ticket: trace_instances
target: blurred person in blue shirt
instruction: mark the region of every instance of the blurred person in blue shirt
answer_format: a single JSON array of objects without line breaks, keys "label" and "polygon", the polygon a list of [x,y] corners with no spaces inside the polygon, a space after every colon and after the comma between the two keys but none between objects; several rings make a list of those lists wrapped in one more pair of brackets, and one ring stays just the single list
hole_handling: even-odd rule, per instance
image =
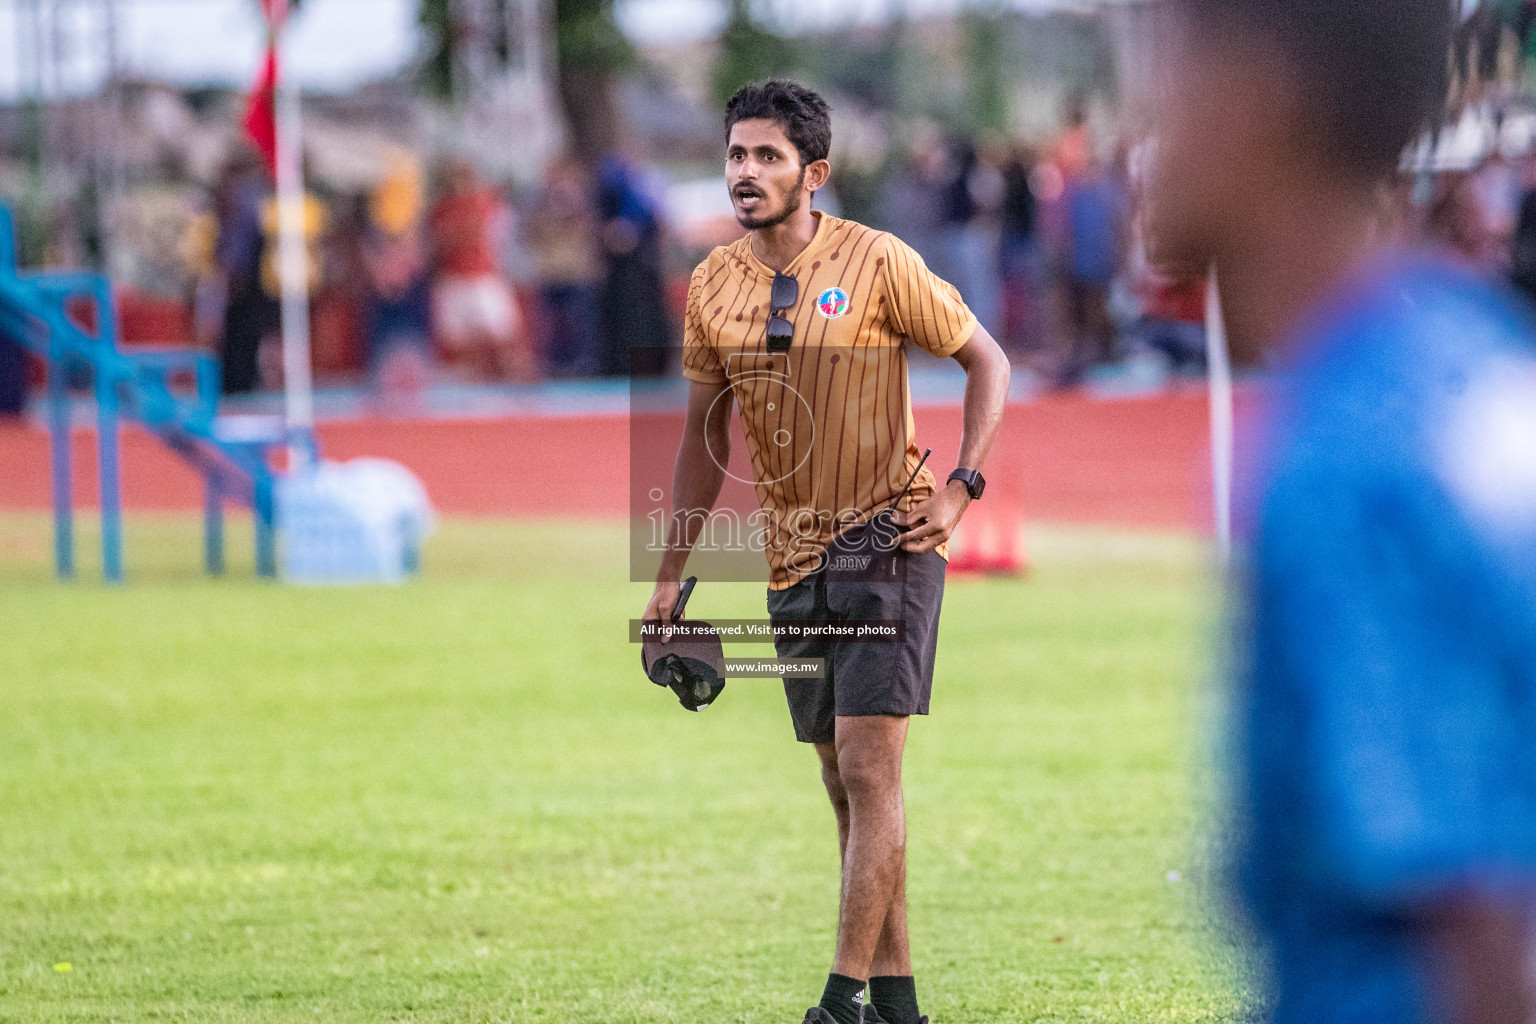
[{"label": "blurred person in blue shirt", "polygon": [[1115,329],[1109,308],[1110,289],[1122,264],[1125,247],[1125,191],[1113,169],[1091,154],[1082,175],[1066,183],[1066,230],[1064,262],[1068,316],[1073,334],[1073,361],[1067,372],[1072,379],[1095,365],[1111,362],[1115,355]]},{"label": "blurred person in blue shirt", "polygon": [[1269,968],[1269,1018],[1282,1024],[1528,1024],[1533,1018],[1530,943],[1536,885],[1536,340],[1528,309],[1445,253],[1388,251],[1373,226],[1377,188],[1443,102],[1450,16],[1444,0],[1174,0],[1168,90],[1161,96],[1149,216],[1163,252],[1189,271],[1216,265],[1234,350],[1276,368],[1239,515],[1237,643],[1234,650],[1235,887]]}]

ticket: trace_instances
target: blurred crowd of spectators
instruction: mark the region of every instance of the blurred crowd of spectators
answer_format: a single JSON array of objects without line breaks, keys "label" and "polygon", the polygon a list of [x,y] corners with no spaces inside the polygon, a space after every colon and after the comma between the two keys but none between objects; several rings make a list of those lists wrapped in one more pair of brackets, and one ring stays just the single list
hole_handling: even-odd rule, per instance
[{"label": "blurred crowd of spectators", "polygon": [[[681,302],[689,270],[709,245],[732,238],[734,221],[718,217],[707,230],[664,224],[657,173],[635,160],[615,155],[590,166],[565,155],[550,162],[537,188],[520,193],[484,179],[470,162],[452,158],[430,168],[402,149],[374,185],[362,193],[308,193],[303,205],[313,357],[321,380],[365,380],[382,405],[411,413],[434,379],[507,382],[665,374],[676,369]],[[941,277],[952,282],[1017,364],[1031,368],[1047,386],[1070,386],[1110,366],[1134,369],[1156,362],[1161,373],[1200,374],[1205,360],[1203,277],[1168,276],[1149,247],[1140,185],[1147,159],[1143,148],[1103,143],[1110,133],[1092,133],[1082,103],[1073,103],[1056,138],[1025,143],[918,134],[854,214],[905,238]],[[225,165],[187,236],[183,256],[197,282],[187,331],[127,292],[119,321],[159,340],[191,337],[221,355],[226,394],[272,389],[281,385],[277,214],[270,173],[255,150],[240,150]],[[1487,273],[1512,279],[1536,299],[1536,154],[1512,159],[1497,152],[1464,170],[1406,174],[1382,194],[1380,229],[1402,243],[1442,245]],[[14,346],[0,347],[0,406],[15,411],[24,403],[29,372]]]},{"label": "blurred crowd of spectators", "polygon": [[[510,190],[485,181],[470,162],[453,158],[436,169],[430,187],[416,158],[404,153],[370,192],[346,197],[305,196],[303,224],[308,252],[311,341],[317,373],[362,371],[384,399],[407,401],[439,373],[474,381],[532,382],[539,379],[665,372],[666,360],[650,354],[675,343],[672,316],[665,301],[660,207],[638,166],[615,155],[590,168],[566,156],[552,162],[536,195],[517,207]],[[255,154],[242,152],[229,162],[214,189],[208,213],[194,225],[187,249],[198,281],[193,318],[199,341],[222,355],[224,392],[236,394],[277,386],[281,373],[277,213],[270,175]]]},{"label": "blurred crowd of spectators", "polygon": [[1096,368],[1141,353],[1157,356],[1177,371],[1201,370],[1204,360],[1203,334],[1204,284],[1200,279],[1172,279],[1159,272],[1145,250],[1132,155],[1122,147],[1095,146],[1082,105],[1073,103],[1060,136],[1047,144],[979,142],[968,138],[924,138],[916,143],[886,189],[879,220],[918,249],[934,272],[956,285],[980,320],[1018,362],[1034,367],[1046,381],[1066,387]]},{"label": "blurred crowd of spectators", "polygon": [[[383,398],[405,399],[444,372],[462,379],[511,382],[669,372],[667,349],[679,345],[677,300],[696,257],[676,236],[668,241],[653,174],[629,159],[612,155],[593,167],[566,156],[552,161],[536,191],[517,194],[484,180],[466,160],[449,160],[427,173],[412,154],[401,153],[382,181],[366,194],[306,198],[305,229],[311,252],[312,343],[317,373],[362,371]],[[1094,146],[1082,103],[1073,103],[1060,136],[1048,144],[997,145],[962,138],[924,137],[887,174],[869,219],[912,243],[938,275],[956,284],[981,320],[1018,360],[1063,386],[1134,351],[1159,352],[1174,368],[1198,370],[1203,362],[1203,282],[1167,280],[1154,272],[1137,239],[1130,158]],[[190,247],[199,285],[194,319],[199,340],[222,354],[225,392],[240,393],[280,384],[276,217],[269,174],[255,154],[241,154],[226,166]]]},{"label": "blurred crowd of spectators", "polygon": [[[965,139],[925,140],[914,147],[884,195],[883,225],[905,237],[939,275],[957,285],[976,314],[1018,362],[1033,367],[1048,385],[1070,386],[1100,367],[1155,362],[1175,374],[1204,373],[1206,283],[1203,276],[1178,276],[1161,269],[1143,191],[1148,154],[1144,147],[1094,147],[1079,112],[1069,116],[1066,132],[1048,145],[990,145]],[[1431,246],[1445,249],[1479,272],[1512,281],[1536,301],[1536,151],[1514,159],[1497,149],[1467,169],[1407,172],[1381,191],[1377,229],[1402,247]]]}]

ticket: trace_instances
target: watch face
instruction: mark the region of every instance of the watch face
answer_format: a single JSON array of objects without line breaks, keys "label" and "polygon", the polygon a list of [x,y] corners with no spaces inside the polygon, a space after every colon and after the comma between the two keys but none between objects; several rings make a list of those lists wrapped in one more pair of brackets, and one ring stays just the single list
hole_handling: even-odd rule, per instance
[{"label": "watch face", "polygon": [[979,471],[971,471],[957,470],[948,479],[953,480],[960,480],[966,488],[973,501],[982,497],[985,486],[985,479]]}]

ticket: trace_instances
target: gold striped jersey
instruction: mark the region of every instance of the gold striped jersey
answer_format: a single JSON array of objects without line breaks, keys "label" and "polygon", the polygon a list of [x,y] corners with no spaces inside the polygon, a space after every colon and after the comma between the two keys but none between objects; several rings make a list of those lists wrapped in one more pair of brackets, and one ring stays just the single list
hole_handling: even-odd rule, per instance
[{"label": "gold striped jersey", "polygon": [[[685,377],[701,383],[727,383],[740,410],[756,492],[765,514],[763,535],[770,568],[770,589],[785,589],[819,567],[818,555],[837,533],[872,516],[897,497],[922,455],[914,437],[905,348],[908,341],[942,358],[963,347],[978,323],[955,288],[934,275],[915,251],[891,234],[816,211],[818,226],[812,242],[784,271],[799,283],[799,301],[782,315],[793,323],[794,335],[788,352],[769,352],[766,337],[773,272],[752,253],[749,236],[713,251],[693,272],[688,293],[683,361]],[[926,466],[913,484],[905,508],[931,496],[937,481]]]}]

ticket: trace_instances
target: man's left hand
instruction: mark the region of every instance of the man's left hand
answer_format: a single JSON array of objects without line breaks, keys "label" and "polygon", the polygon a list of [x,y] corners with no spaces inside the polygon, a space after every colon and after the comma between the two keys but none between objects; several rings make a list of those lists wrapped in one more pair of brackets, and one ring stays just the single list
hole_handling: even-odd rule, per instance
[{"label": "man's left hand", "polygon": [[908,512],[894,516],[896,524],[907,528],[900,545],[902,549],[911,553],[928,552],[948,540],[971,500],[969,493],[961,481],[952,481]]}]

